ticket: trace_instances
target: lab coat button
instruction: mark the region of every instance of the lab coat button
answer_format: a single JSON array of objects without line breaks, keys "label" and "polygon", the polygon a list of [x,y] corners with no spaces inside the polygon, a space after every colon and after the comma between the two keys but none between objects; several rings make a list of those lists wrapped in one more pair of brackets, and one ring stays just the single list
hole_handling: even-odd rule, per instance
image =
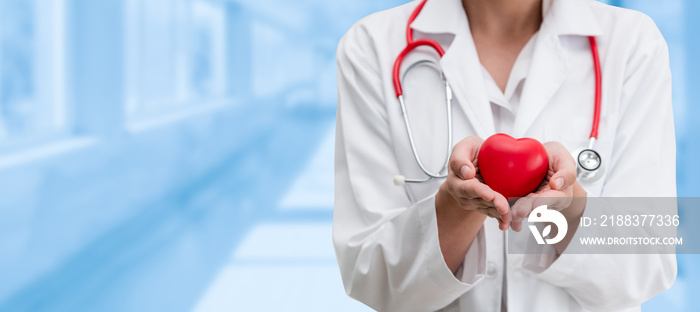
[{"label": "lab coat button", "polygon": [[489,262],[487,265],[487,270],[486,272],[487,276],[492,277],[496,275],[496,266],[493,262]]}]

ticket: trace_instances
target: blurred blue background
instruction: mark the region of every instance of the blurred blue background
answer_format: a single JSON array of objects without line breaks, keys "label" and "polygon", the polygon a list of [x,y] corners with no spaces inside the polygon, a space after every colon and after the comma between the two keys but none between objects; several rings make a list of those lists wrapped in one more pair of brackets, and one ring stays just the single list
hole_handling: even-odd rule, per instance
[{"label": "blurred blue background", "polygon": [[[297,0],[0,0],[0,311],[362,311],[368,309],[344,295],[330,239],[333,196],[333,136],[336,99],[335,50],[339,38],[358,18],[406,2],[395,0]],[[654,18],[670,46],[678,149],[678,188],[680,196],[700,196],[700,140],[700,107],[697,102],[700,79],[699,0],[630,0],[608,2],[642,11]],[[700,290],[700,256],[678,255],[679,273],[675,286],[644,305],[646,311],[693,311],[697,305],[691,300]]]}]

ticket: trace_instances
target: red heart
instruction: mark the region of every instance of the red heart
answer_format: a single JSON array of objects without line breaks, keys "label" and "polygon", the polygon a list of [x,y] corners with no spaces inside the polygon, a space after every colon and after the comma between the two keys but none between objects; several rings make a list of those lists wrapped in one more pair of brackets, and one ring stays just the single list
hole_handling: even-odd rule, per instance
[{"label": "red heart", "polygon": [[491,136],[481,145],[477,160],[480,173],[485,183],[495,191],[506,197],[522,197],[537,189],[546,175],[548,167],[548,157],[545,148],[539,141],[529,138],[516,139],[506,134],[499,133]]}]

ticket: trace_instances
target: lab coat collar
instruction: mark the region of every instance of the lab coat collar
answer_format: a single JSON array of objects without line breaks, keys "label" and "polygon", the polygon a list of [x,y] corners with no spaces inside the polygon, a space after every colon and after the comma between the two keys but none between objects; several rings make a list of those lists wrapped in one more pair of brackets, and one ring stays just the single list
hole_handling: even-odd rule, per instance
[{"label": "lab coat collar", "polygon": [[592,0],[543,0],[543,6],[550,6],[549,12],[545,15],[544,19],[550,19],[553,24],[553,34],[558,35],[602,36],[602,30],[597,20],[590,7]]},{"label": "lab coat collar", "polygon": [[[567,54],[564,50],[559,39],[561,35],[596,36],[603,33],[589,6],[588,0],[543,0],[543,22],[540,28],[527,80],[523,92],[512,135],[518,137],[525,136],[528,130],[565,79],[568,65]],[[452,86],[455,96],[478,136],[485,138],[496,132],[493,117],[481,70],[481,65],[476,51],[466,15],[460,0],[428,0],[421,12],[411,25],[412,29],[426,34],[435,33],[444,33],[456,35],[451,44],[446,47],[446,52],[440,61],[441,67],[446,78]]]},{"label": "lab coat collar", "polygon": [[[461,0],[428,0],[419,14],[411,25],[412,29],[425,33],[449,33],[457,35],[462,35],[469,31],[468,24]],[[416,2],[420,2],[424,0],[416,0]]]},{"label": "lab coat collar", "polygon": [[[598,36],[602,34],[601,28],[590,7],[591,0],[543,0],[544,20],[550,20],[554,35],[567,35]],[[411,25],[412,29],[425,33],[451,33],[459,36],[469,31],[468,24],[461,0],[428,0],[418,16]]]}]

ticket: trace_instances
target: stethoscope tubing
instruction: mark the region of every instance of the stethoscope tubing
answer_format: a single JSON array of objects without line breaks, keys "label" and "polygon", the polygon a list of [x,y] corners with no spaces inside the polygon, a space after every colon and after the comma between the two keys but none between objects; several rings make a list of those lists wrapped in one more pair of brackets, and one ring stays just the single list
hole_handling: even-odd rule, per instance
[{"label": "stethoscope tubing", "polygon": [[595,36],[588,36],[593,59],[595,80],[595,87],[594,110],[592,126],[591,132],[588,138],[592,139],[589,148],[592,149],[595,142],[598,137],[598,132],[600,120],[601,111],[602,95],[602,74],[601,65],[598,48],[597,42]]},{"label": "stethoscope tubing", "polygon": [[[406,28],[406,36],[407,44],[397,57],[393,65],[392,72],[392,81],[396,96],[400,104],[404,123],[411,147],[413,155],[419,167],[428,177],[424,179],[408,179],[400,175],[395,177],[394,183],[401,186],[405,183],[421,183],[436,179],[447,177],[447,169],[452,148],[453,139],[452,136],[452,112],[451,108],[452,94],[451,88],[441,71],[441,75],[442,79],[445,86],[448,124],[448,141],[447,154],[442,167],[437,173],[432,172],[428,170],[421,160],[411,129],[402,88],[400,73],[402,62],[408,54],[415,49],[421,46],[428,46],[435,50],[441,59],[445,53],[441,45],[434,40],[425,38],[414,40],[411,25],[421,11],[428,0],[424,0],[416,7],[410,16]],[[594,149],[595,142],[597,141],[600,121],[602,97],[602,74],[601,65],[597,42],[595,36],[588,36],[592,55],[595,80],[594,110],[591,131],[589,137],[589,142],[588,149],[598,154]],[[420,61],[406,69],[404,76],[415,66],[426,61]]]},{"label": "stethoscope tubing", "polygon": [[[400,94],[398,97],[406,131],[408,135],[409,141],[413,155],[419,167],[429,178],[425,179],[405,179],[405,182],[411,183],[422,182],[426,182],[432,179],[447,178],[447,169],[453,143],[452,101],[452,91],[450,86],[445,77],[443,75],[442,79],[445,89],[445,100],[447,120],[447,126],[448,138],[446,154],[443,164],[438,172],[436,173],[431,172],[423,163],[418,152],[411,128],[407,110],[405,103],[404,96]],[[404,75],[410,71],[413,67],[432,62],[427,60],[423,60],[412,64],[406,71]]]}]

